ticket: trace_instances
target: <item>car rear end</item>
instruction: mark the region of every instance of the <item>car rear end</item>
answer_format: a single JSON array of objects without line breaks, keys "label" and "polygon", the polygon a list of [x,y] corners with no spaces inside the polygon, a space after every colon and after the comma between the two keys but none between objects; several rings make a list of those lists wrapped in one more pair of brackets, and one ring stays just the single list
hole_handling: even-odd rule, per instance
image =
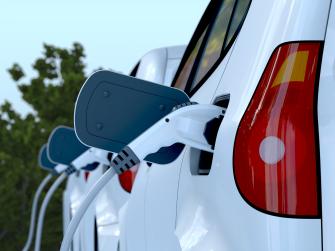
[{"label": "car rear end", "polygon": [[[328,88],[322,73],[325,66],[332,70],[332,84],[334,84],[334,56],[328,60],[328,66],[324,65],[329,52],[326,37],[331,1],[312,1],[301,0],[283,1],[275,0],[269,1],[253,0],[243,25],[233,45],[230,49],[231,53],[219,81],[214,96],[206,100],[207,85],[213,85],[214,76],[220,68],[220,64],[212,70],[212,74],[192,95],[192,100],[201,103],[213,103],[217,98],[229,95],[229,104],[224,118],[217,135],[214,154],[209,174],[205,175],[195,175],[190,173],[192,153],[187,149],[182,168],[179,187],[176,231],[182,250],[255,250],[259,251],[274,250],[296,251],[305,250],[315,251],[323,250],[323,232],[325,208],[329,208],[324,202],[323,176],[319,174],[330,168],[329,159],[334,160],[330,153],[330,143],[334,138],[330,126],[334,126],[334,116],[329,110],[334,87],[330,87],[330,80],[328,75]],[[327,128],[321,123],[328,120]],[[332,235],[328,229],[328,240]]]}]

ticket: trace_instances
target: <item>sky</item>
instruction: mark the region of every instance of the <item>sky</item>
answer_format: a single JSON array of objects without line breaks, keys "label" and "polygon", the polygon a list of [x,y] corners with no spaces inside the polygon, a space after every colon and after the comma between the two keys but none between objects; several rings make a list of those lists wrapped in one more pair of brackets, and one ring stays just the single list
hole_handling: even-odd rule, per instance
[{"label": "sky", "polygon": [[24,115],[33,110],[22,100],[14,81],[11,80],[7,70],[15,62],[22,66],[26,75],[22,82],[27,82],[36,75],[31,66],[35,59],[41,56],[43,42],[68,49],[75,41],[84,45],[86,57],[85,62],[87,66],[86,72],[89,73],[100,67],[111,69],[127,73],[143,55],[151,49],[175,45],[187,44],[207,5],[210,0],[77,0],[0,0],[0,105],[5,100],[9,100],[17,111]]}]

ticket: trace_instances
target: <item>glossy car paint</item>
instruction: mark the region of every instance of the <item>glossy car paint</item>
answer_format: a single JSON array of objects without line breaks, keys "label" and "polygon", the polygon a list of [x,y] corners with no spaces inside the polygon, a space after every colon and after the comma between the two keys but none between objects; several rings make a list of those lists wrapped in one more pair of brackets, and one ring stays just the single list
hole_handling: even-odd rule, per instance
[{"label": "glossy car paint", "polygon": [[334,110],[335,90],[335,47],[335,5],[333,0],[330,13],[325,42],[320,79],[318,103],[319,141],[320,139],[320,155],[322,190],[322,217],[323,239],[323,250],[328,251],[335,250],[335,240],[334,236],[335,230],[335,196],[334,198],[335,184],[334,180],[335,178],[335,156],[334,152],[335,138],[335,114]]},{"label": "glossy car paint", "polygon": [[[241,196],[236,186],[233,171],[233,150],[236,132],[240,121],[250,101],[271,54],[278,45],[291,41],[323,41],[325,37],[331,1],[296,0],[284,1],[275,0],[271,1],[253,0],[241,30],[229,52],[220,64],[197,92],[192,96],[191,100],[201,103],[213,103],[216,98],[230,93],[230,102],[217,136],[213,161],[209,175],[200,176],[190,174],[192,153],[189,148],[172,164],[165,166],[153,165],[149,168],[141,167],[128,204],[126,219],[126,245],[121,246],[121,250],[133,251],[180,250],[186,251],[221,250],[237,251],[252,250],[262,251],[271,250],[299,251],[306,250],[315,251],[322,250],[322,230],[321,219],[301,219],[273,216],[259,211],[250,206]],[[329,114],[334,92],[334,87],[330,87],[334,80],[334,54],[333,52],[328,64],[322,72],[320,84],[319,103],[319,113],[321,164],[322,175],[329,177],[323,185],[333,188],[334,184],[331,180],[334,176],[330,163],[334,163],[334,156],[329,145],[334,142],[333,137],[325,136],[332,134],[334,127],[334,113]],[[323,201],[332,200],[329,206],[322,207],[328,218],[334,220],[335,204],[330,191],[327,187],[328,197],[323,193]],[[325,224],[325,242],[332,238],[334,223]],[[328,33],[329,41],[325,48],[330,51],[333,34],[333,20]],[[334,244],[325,244],[329,251],[334,249]],[[324,110],[320,113],[321,104]],[[324,148],[328,149],[323,153]]]},{"label": "glossy car paint", "polygon": [[[84,181],[82,178],[82,173],[83,172],[79,171],[69,176],[68,181],[67,179],[66,189],[63,194],[63,220],[64,224],[63,228],[65,232],[67,226],[78,208],[82,199],[83,194],[85,194],[85,186]],[[83,245],[88,248],[92,245],[93,241],[90,241],[83,243],[81,239],[81,230],[78,230],[75,234],[72,245],[72,251],[82,250]],[[83,225],[81,222],[79,229],[81,229]],[[91,234],[89,238],[93,237]]]},{"label": "glossy car paint", "polygon": [[162,84],[170,86],[185,50],[185,46],[174,46],[170,47],[155,49],[149,52],[142,57],[140,63],[136,76],[138,78],[156,83]]},{"label": "glossy car paint", "polygon": [[[96,199],[95,204],[95,214],[97,230],[98,242],[99,250],[117,250],[120,232],[120,222],[119,211],[129,198],[129,194],[120,185],[118,177],[114,176],[108,183],[100,193]],[[100,175],[96,177],[92,177],[91,184],[88,184],[90,187],[95,184],[93,183],[104,173],[100,171]]]}]

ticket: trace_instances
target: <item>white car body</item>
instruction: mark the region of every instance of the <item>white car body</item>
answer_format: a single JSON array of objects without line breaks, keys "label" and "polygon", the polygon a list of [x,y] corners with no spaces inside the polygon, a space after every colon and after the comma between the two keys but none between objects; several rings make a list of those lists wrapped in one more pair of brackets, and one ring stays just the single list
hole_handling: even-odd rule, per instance
[{"label": "white car body", "polygon": [[[118,176],[115,176],[99,194],[95,201],[90,207],[84,217],[74,237],[73,244],[73,251],[90,250],[117,250],[119,244],[120,226],[120,212],[125,210],[127,200],[129,199],[129,193],[124,190],[121,186]],[[143,56],[132,72],[135,77],[160,84],[170,85],[172,81],[184,52],[186,46],[173,46],[171,47],[161,48],[152,50]],[[66,187],[63,196],[63,217],[64,233],[72,215],[75,213],[75,209],[79,206],[81,201],[89,190],[105,171],[106,167],[100,165],[97,169],[89,173],[85,171],[80,171],[76,174],[71,175],[68,179]]]},{"label": "white car body", "polygon": [[[128,204],[124,220],[125,229],[120,247],[121,251],[243,251],[249,250],[266,251],[328,251],[335,250],[335,199],[333,192],[335,188],[335,157],[333,148],[335,141],[335,115],[333,102],[335,97],[335,5],[329,0],[320,1],[308,0],[252,0],[241,30],[225,56],[211,72],[199,89],[192,93],[191,100],[203,104],[213,104],[218,97],[230,96],[228,108],[217,134],[212,164],[208,175],[195,175],[191,173],[193,159],[191,149],[187,146],[175,162],[167,165],[153,165],[149,168],[145,162],[140,166]],[[240,122],[252,98],[272,54],[278,46],[293,41],[325,41],[320,76],[317,109],[317,115],[320,149],[320,165],[322,185],[322,213],[320,217],[288,217],[266,213],[255,208],[245,201],[237,187],[235,180],[233,161],[234,144]]]},{"label": "white car body", "polygon": [[335,119],[334,110],[332,109],[335,98],[335,88],[334,84],[335,80],[335,55],[334,51],[335,39],[335,6],[333,1],[330,13],[329,18],[325,42],[323,59],[320,77],[319,96],[318,110],[319,128],[320,150],[321,177],[322,201],[322,207],[323,251],[328,251],[335,250],[335,241],[333,234],[335,231],[335,200],[333,192],[335,188],[335,184],[333,181],[335,177],[334,167],[335,159],[334,151],[333,151],[335,143],[335,136],[334,132],[335,128]]}]

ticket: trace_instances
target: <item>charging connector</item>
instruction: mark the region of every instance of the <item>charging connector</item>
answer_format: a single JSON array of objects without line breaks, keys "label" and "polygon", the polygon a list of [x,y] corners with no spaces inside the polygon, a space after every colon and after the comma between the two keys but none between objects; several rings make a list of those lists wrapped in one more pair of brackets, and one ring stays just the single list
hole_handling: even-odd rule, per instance
[{"label": "charging connector", "polygon": [[188,104],[179,105],[172,110],[174,111],[159,121],[141,135],[120,151],[120,152],[112,161],[111,166],[115,169],[116,173],[120,174],[142,161],[148,155],[157,152],[160,148],[170,146],[176,143],[182,143],[197,149],[209,152],[213,152],[215,142],[209,142],[205,134],[208,122],[214,119],[222,120],[225,110],[220,107],[212,105],[201,105],[189,102]]},{"label": "charging connector", "polygon": [[213,152],[213,145],[209,144],[204,134],[208,122],[223,115],[226,111],[220,107],[213,105],[202,105],[189,103],[175,108],[170,114],[164,117],[125,147],[119,153],[110,163],[111,167],[96,183],[91,189],[81,204],[81,206],[76,213],[70,223],[65,234],[62,242],[60,251],[68,251],[70,247],[73,236],[82,218],[90,204],[101,190],[116,173],[121,174],[135,165],[141,162],[149,154],[157,152],[160,148],[172,145],[176,143],[181,143],[204,151]]}]

